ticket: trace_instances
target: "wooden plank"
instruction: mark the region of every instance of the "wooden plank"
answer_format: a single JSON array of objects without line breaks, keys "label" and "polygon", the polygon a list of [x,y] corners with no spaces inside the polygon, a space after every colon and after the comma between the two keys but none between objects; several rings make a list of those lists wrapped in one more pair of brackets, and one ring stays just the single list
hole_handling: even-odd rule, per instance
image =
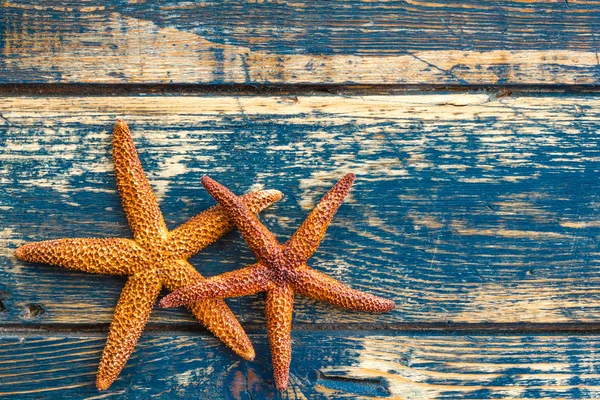
[{"label": "wooden plank", "polygon": [[192,2],[179,0],[109,1],[97,7],[75,1],[39,0],[14,0],[1,3],[0,19],[0,83],[46,82],[147,83],[209,83],[348,84],[599,84],[600,78],[598,52],[600,17],[598,1],[507,1],[484,3],[447,0],[365,2],[358,0],[339,2],[306,1],[293,3],[268,1]]},{"label": "wooden plank", "polygon": [[[289,388],[283,397],[290,399],[415,399],[532,398],[595,398],[599,396],[600,340],[597,336],[431,336],[350,332],[328,333],[294,332],[294,345]],[[94,386],[95,375],[105,338],[80,336],[16,337],[1,337],[0,342],[0,395],[4,398],[152,398],[168,398],[271,399],[275,394],[267,338],[264,334],[250,335],[257,350],[257,360],[247,363],[226,350],[214,338],[193,336],[144,334],[136,350],[119,378],[108,391],[99,393]]]},{"label": "wooden plank", "polygon": [[[95,276],[17,261],[11,251],[24,242],[64,237],[131,236],[116,191],[110,155],[111,131],[117,115],[129,120],[141,158],[169,226],[174,227],[214,203],[200,185],[200,176],[208,173],[239,193],[262,188],[282,189],[286,198],[261,215],[263,220],[282,240],[290,236],[319,198],[342,175],[351,170],[359,175],[353,191],[335,218],[311,265],[354,287],[393,299],[399,304],[395,312],[379,315],[347,312],[297,296],[295,323],[488,322],[597,322],[600,311],[594,297],[600,289],[598,198],[600,97],[552,95],[495,98],[485,94],[422,95],[341,97],[329,96],[283,97],[10,97],[1,99],[0,156],[0,199],[2,210],[0,260],[2,301],[6,309],[0,316],[5,323],[109,323],[124,278]],[[190,260],[204,275],[211,276],[254,261],[236,231]],[[244,323],[264,323],[262,296],[229,300],[235,312]],[[193,322],[185,310],[155,311],[152,322]]]}]

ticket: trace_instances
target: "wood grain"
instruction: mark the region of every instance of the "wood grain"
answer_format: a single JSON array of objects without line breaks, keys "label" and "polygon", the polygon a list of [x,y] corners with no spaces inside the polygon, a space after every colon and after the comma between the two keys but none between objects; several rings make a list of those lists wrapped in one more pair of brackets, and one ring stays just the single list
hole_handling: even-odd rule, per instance
[{"label": "wood grain", "polygon": [[[600,395],[599,376],[600,360],[596,355],[600,350],[600,339],[596,336],[441,336],[336,332],[332,333],[295,332],[293,336],[294,346],[289,387],[282,397],[288,399],[408,399],[412,400],[494,398],[595,398]],[[172,398],[265,399],[280,398],[273,389],[267,337],[263,334],[250,335],[257,350],[257,359],[249,363],[234,356],[213,338],[175,335],[171,336],[144,334],[130,361],[119,378],[107,392],[98,392],[94,386],[94,376],[105,338],[80,336],[4,337],[0,338],[0,395],[4,398],[160,398]]]},{"label": "wood grain", "polygon": [[398,2],[394,0],[371,2],[356,0],[340,2],[305,1],[295,3],[275,1],[192,2],[180,0],[108,1],[99,6],[77,1],[35,0],[3,1],[0,8],[0,83],[222,83],[273,84],[494,84],[591,85],[600,83],[598,49],[600,26],[599,1],[500,1],[491,3],[447,0]]},{"label": "wood grain", "polygon": [[[0,238],[1,300],[6,309],[0,316],[5,323],[67,324],[108,324],[124,281],[120,278],[91,275],[17,261],[11,251],[24,242],[64,237],[131,236],[117,196],[110,153],[111,130],[117,115],[129,121],[143,164],[170,229],[214,203],[199,183],[201,175],[208,173],[238,193],[264,188],[281,189],[285,199],[262,214],[262,219],[281,240],[290,236],[323,193],[347,171],[359,175],[354,188],[335,218],[310,265],[356,288],[396,300],[398,307],[394,312],[380,315],[347,312],[297,296],[294,323],[497,322],[597,322],[600,312],[596,294],[600,291],[598,240],[600,236],[598,184],[600,100],[597,96],[546,95],[496,98],[487,94],[440,94],[424,95],[339,97],[334,96],[274,97],[72,97],[59,98],[9,97],[0,100],[0,204],[2,215]],[[236,231],[190,260],[207,277],[253,262],[253,258]],[[245,323],[264,323],[262,296],[229,300],[234,313]],[[154,310],[152,323],[193,322],[184,310]]]}]

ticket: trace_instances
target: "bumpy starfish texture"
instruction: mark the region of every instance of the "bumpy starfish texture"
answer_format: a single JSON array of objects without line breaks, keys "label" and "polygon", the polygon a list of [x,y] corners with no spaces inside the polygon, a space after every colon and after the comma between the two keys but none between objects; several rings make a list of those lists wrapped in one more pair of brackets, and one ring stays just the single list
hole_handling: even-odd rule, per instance
[{"label": "bumpy starfish texture", "polygon": [[[221,206],[215,206],[199,214],[172,231],[168,231],[156,199],[146,178],[133,143],[128,127],[123,120],[118,120],[114,129],[113,146],[113,156],[119,193],[134,238],[85,238],[53,240],[24,245],[15,251],[15,255],[22,260],[52,264],[71,269],[93,273],[129,276],[116,307],[97,375],[97,387],[102,390],[106,389],[114,382],[130,356],[144,328],[157,297],[164,286],[169,292],[205,279],[185,260],[215,241],[234,227],[234,223]],[[248,338],[237,320],[225,303],[219,299],[210,299],[188,306],[189,310],[211,331],[239,355],[248,360],[254,359],[254,350]],[[273,189],[248,194],[242,197],[242,202],[252,212],[258,212],[281,198],[282,193]]]},{"label": "bumpy starfish texture", "polygon": [[352,289],[333,279],[308,267],[306,262],[317,249],[331,220],[350,189],[355,178],[354,174],[348,174],[333,187],[322,199],[291,238],[282,246],[273,235],[250,211],[241,198],[237,197],[226,188],[208,177],[203,177],[202,182],[206,189],[229,214],[237,226],[251,250],[255,253],[258,262],[250,266],[214,277],[178,290],[162,299],[160,303],[160,307],[172,307],[213,298],[237,297],[266,291],[266,310],[268,334],[272,355],[275,383],[278,390],[286,390],[291,356],[291,328],[293,308],[293,297],[295,292],[348,309],[369,312],[383,312],[392,310],[395,306],[392,301]]}]

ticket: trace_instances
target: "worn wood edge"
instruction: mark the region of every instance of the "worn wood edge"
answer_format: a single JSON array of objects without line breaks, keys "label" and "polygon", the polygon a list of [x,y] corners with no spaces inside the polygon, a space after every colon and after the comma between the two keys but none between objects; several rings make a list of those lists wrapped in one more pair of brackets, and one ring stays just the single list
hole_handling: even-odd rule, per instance
[{"label": "worn wood edge", "polygon": [[[294,344],[289,388],[283,396],[294,399],[317,398],[358,398],[447,399],[505,397],[516,398],[593,398],[599,394],[600,340],[597,336],[480,336],[462,335],[442,336],[389,334],[348,334],[294,332],[292,336]],[[94,377],[105,339],[85,336],[68,338],[63,336],[32,337],[28,338],[0,337],[0,395],[33,398],[103,396],[176,396],[237,399],[252,397],[258,400],[274,395],[270,357],[266,335],[250,335],[257,350],[257,360],[245,362],[229,352],[214,339],[198,337],[164,337],[145,333],[120,377],[107,392],[97,393],[94,384]]]},{"label": "worn wood edge", "polygon": [[[35,113],[50,113],[66,117],[88,111],[96,111],[95,117],[113,121],[116,115],[125,116],[129,115],[145,122],[153,118],[158,123],[156,114],[160,112],[166,116],[180,117],[183,112],[195,117],[229,114],[278,115],[284,116],[295,115],[304,116],[308,112],[321,112],[325,118],[361,116],[375,114],[382,119],[400,116],[427,119],[440,119],[442,115],[451,120],[473,116],[476,112],[485,110],[498,112],[501,117],[515,112],[520,107],[524,109],[548,110],[554,107],[582,104],[596,105],[600,98],[594,93],[565,93],[561,92],[539,93],[517,93],[499,88],[500,93],[480,91],[427,93],[427,92],[346,96],[317,93],[292,97],[275,95],[247,96],[225,95],[175,96],[162,95],[146,96],[142,95],[92,96],[71,96],[5,96],[1,98],[0,109],[6,117],[13,114],[20,119],[30,119]],[[431,107],[435,107],[436,114],[428,118]],[[170,124],[169,119],[159,121],[161,125]],[[80,120],[84,124],[90,124],[93,120]],[[349,110],[341,107],[352,106]],[[376,110],[375,105],[383,107]]]}]

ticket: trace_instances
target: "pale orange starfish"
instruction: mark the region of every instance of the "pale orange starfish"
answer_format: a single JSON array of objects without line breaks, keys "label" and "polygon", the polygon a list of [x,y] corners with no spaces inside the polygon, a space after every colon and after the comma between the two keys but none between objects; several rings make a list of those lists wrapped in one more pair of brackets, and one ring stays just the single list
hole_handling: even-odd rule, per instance
[{"label": "pale orange starfish", "polygon": [[[129,276],[116,307],[97,375],[97,387],[102,390],[108,388],[117,377],[134,349],[162,287],[171,291],[205,279],[185,260],[207,246],[234,227],[234,223],[220,205],[213,207],[196,216],[172,231],[168,231],[156,199],[146,178],[133,143],[128,127],[123,120],[118,120],[115,126],[113,141],[113,156],[119,193],[134,238],[94,238],[62,239],[28,244],[16,249],[15,254],[19,259],[56,265],[71,269],[94,273]],[[222,299],[211,299],[188,307],[198,320],[243,358],[250,360],[254,358],[254,350],[248,338],[237,320]],[[253,212],[258,212],[283,197],[281,191],[267,190],[249,194],[242,197],[243,204]]]},{"label": "pale orange starfish", "polygon": [[211,298],[222,298],[248,295],[263,291],[267,291],[266,304],[267,328],[272,355],[275,383],[278,390],[286,390],[291,356],[291,329],[294,291],[312,298],[328,302],[347,309],[370,312],[383,312],[392,310],[395,306],[392,301],[349,288],[340,282],[310,268],[306,263],[318,247],[331,220],[348,192],[355,178],[354,174],[348,174],[326,194],[289,241],[282,246],[273,235],[251,212],[242,200],[223,186],[206,176],[202,178],[202,183],[207,190],[228,213],[237,226],[251,250],[255,253],[258,262],[250,266],[201,281],[193,285],[178,290],[162,299],[160,303],[160,307],[170,307],[193,303]]}]

